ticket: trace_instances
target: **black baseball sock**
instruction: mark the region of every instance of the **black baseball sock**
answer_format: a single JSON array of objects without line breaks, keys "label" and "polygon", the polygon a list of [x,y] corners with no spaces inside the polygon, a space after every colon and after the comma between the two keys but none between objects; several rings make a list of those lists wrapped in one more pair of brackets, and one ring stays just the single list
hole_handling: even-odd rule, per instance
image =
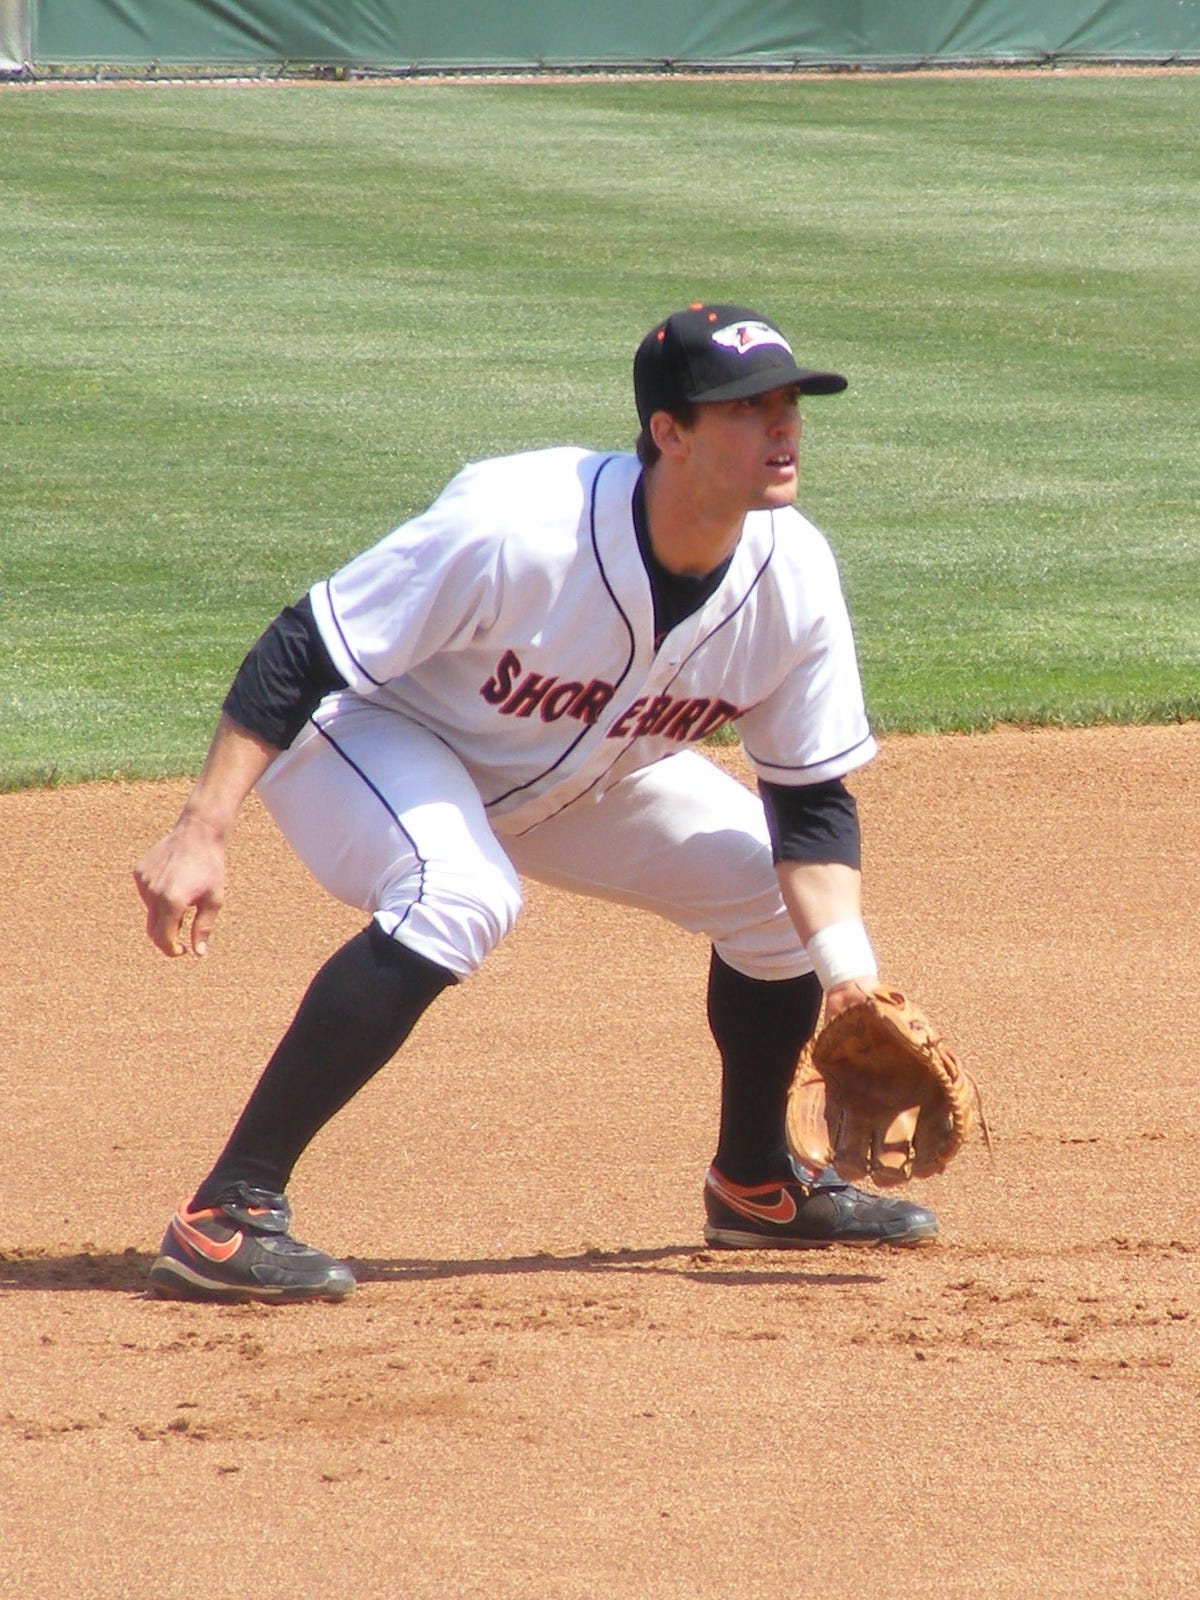
[{"label": "black baseball sock", "polygon": [[724,1177],[739,1183],[757,1183],[791,1175],[786,1135],[787,1095],[801,1051],[816,1026],[823,992],[815,973],[778,981],[757,980],[734,971],[713,951],[710,966],[707,1003],[709,1024],[721,1056],[722,1074],[720,1134],[714,1164]]},{"label": "black baseball sock", "polygon": [[397,1051],[423,1012],[442,989],[457,980],[447,970],[388,938],[373,921],[326,962],[312,981],[291,1024],[268,1063],[213,1170],[198,1189],[192,1207],[215,1205],[230,1188],[240,1183],[272,1192],[284,1192],[296,1160],[315,1135]]}]

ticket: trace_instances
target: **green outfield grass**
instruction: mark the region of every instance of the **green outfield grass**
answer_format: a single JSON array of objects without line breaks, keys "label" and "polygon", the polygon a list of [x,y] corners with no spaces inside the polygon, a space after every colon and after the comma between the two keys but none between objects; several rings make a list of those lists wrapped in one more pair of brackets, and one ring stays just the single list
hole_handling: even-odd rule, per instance
[{"label": "green outfield grass", "polygon": [[221,694],[247,645],[285,601],[428,500],[464,459],[558,441],[626,448],[633,436],[628,364],[636,341],[656,317],[691,298],[742,299],[794,329],[800,358],[846,370],[850,392],[808,405],[803,504],[835,544],[854,613],[870,710],[880,731],[984,728],[995,722],[1149,721],[1200,716],[1200,503],[1196,486],[1200,397],[1200,76],[1033,75],[507,84],[0,89],[0,785],[184,772],[200,760]]}]

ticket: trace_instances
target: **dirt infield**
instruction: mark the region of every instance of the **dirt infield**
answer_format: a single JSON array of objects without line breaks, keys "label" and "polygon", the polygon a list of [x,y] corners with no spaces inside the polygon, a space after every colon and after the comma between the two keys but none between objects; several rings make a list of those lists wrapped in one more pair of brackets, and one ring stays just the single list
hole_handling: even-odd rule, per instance
[{"label": "dirt infield", "polygon": [[523,922],[478,977],[440,1000],[401,1056],[324,1132],[302,1162],[292,1191],[301,1235],[354,1260],[363,1288],[345,1305],[270,1309],[159,1304],[142,1287],[171,1204],[206,1167],[322,954],[359,924],[308,883],[253,805],[235,841],[230,899],[207,962],[165,962],[144,940],[129,864],[174,815],[182,785],[102,786],[0,796],[4,1148],[0,1188],[0,1593],[36,1600],[223,1600],[394,1595],[536,1600],[858,1600],[892,1592],[921,1597],[1181,1597],[1200,1592],[1200,1226],[1195,1019],[1179,1000],[1200,963],[1200,846],[1195,795],[1200,726],[891,740],[857,784],[867,843],[868,913],[885,970],[937,1013],[985,1087],[996,1165],[978,1145],[915,1195],[939,1210],[944,1238],[928,1252],[716,1253],[701,1247],[699,1187],[715,1134],[717,1077],[703,1016],[704,944],[647,919],[532,888]]}]

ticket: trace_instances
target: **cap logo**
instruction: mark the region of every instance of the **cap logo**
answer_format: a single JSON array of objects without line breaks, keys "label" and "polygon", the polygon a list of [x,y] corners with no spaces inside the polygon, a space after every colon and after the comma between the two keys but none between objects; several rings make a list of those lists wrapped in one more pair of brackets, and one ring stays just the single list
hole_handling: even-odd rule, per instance
[{"label": "cap logo", "polygon": [[713,342],[742,354],[767,345],[779,347],[790,357],[793,353],[791,347],[777,329],[762,321],[751,321],[732,324],[713,333]]}]

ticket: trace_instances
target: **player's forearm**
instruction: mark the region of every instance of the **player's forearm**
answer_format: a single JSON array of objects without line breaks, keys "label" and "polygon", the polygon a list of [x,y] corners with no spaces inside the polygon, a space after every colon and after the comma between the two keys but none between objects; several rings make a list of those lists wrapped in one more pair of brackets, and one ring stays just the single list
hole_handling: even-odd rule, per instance
[{"label": "player's forearm", "polygon": [[862,919],[861,873],[855,869],[840,863],[781,861],[776,865],[784,900],[798,933],[827,992],[849,982],[863,982],[877,976],[877,965]]},{"label": "player's forearm", "polygon": [[841,863],[785,861],[776,864],[784,900],[802,941],[806,944],[817,931],[833,923],[862,919],[861,873]]},{"label": "player's forearm", "polygon": [[204,828],[221,841],[226,837],[244,800],[280,751],[223,713],[220,718],[201,771],[180,815],[178,826]]}]

